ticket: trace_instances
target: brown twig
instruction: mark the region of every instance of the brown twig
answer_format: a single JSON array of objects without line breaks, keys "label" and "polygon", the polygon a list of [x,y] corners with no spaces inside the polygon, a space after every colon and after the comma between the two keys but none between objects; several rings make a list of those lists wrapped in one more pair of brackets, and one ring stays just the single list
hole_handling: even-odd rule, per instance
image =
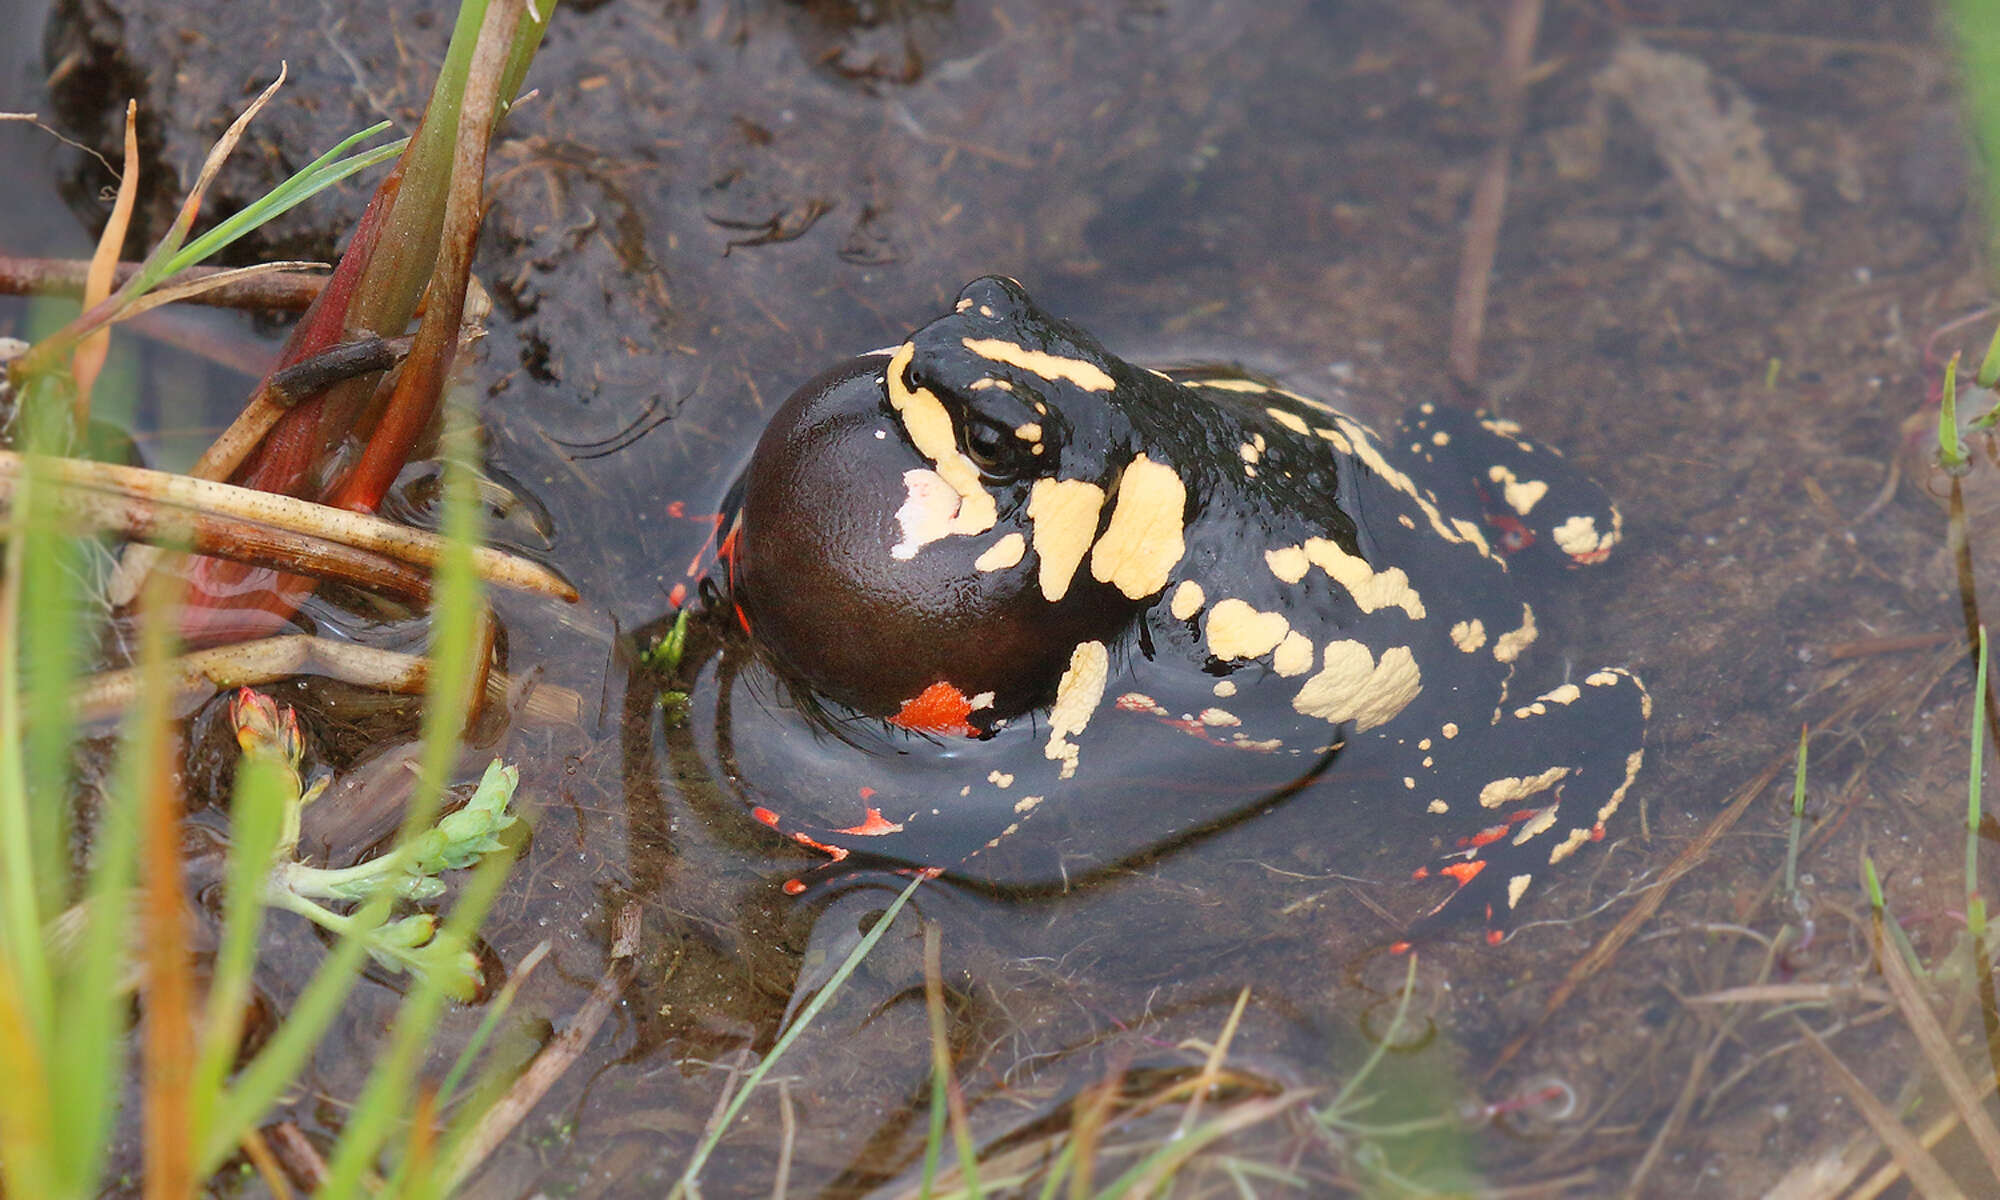
[{"label": "brown twig", "polygon": [[[253,310],[303,311],[326,283],[324,274],[283,273],[242,278],[185,299],[184,303]],[[0,255],[0,294],[73,297],[80,298],[84,293],[89,261]],[[175,276],[181,283],[202,280],[230,269],[218,267],[195,267]],[[130,261],[117,264],[112,287],[122,286],[138,272],[142,264]]]},{"label": "brown twig", "polygon": [[[175,506],[207,516],[254,522],[385,556],[415,567],[434,569],[447,543],[437,535],[364,514],[351,513],[285,495],[152,470],[66,458],[41,459],[41,469],[61,485],[73,489],[93,489],[144,503]],[[479,546],[473,549],[474,571],[487,582],[574,602],[579,597],[574,587],[543,566],[498,550]],[[0,450],[0,498],[4,498],[24,467],[21,455]]]},{"label": "brown twig", "polygon": [[1493,90],[1499,125],[1474,191],[1457,285],[1449,351],[1449,365],[1454,378],[1469,387],[1477,384],[1488,292],[1505,205],[1513,145],[1522,125],[1526,81],[1542,10],[1542,0],[1512,0],[1503,33],[1501,58]]},{"label": "brown twig", "polygon": [[[93,532],[114,532],[124,537],[209,554],[252,565],[302,572],[318,578],[347,582],[377,594],[415,604],[428,603],[431,579],[423,571],[389,557],[305,534],[258,523],[222,518],[88,489],[65,489],[50,500],[51,507],[73,528]],[[0,501],[9,497],[13,480],[0,474]]]},{"label": "brown twig", "polygon": [[641,910],[637,904],[628,904],[620,911],[615,923],[609,965],[569,1025],[538,1054],[508,1091],[486,1114],[455,1152],[446,1192],[451,1192],[519,1124],[586,1048],[619,1000],[623,988],[619,979],[619,962],[630,958],[638,949]]},{"label": "brown twig", "polygon": [[[291,634],[188,653],[165,664],[173,697],[205,696],[223,688],[265,685],[298,675],[315,674],[395,694],[418,695],[425,690],[429,661],[420,656],[301,634]],[[84,680],[72,696],[78,719],[89,721],[114,716],[139,694],[139,678],[135,669],[104,672]],[[520,717],[541,723],[568,724],[581,720],[582,700],[573,690],[539,682],[521,702]],[[487,694],[505,695],[512,684],[506,676],[494,671],[487,679]]]},{"label": "brown twig", "polygon": [[193,1011],[193,971],[189,948],[179,831],[182,814],[177,747],[170,730],[166,673],[174,582],[165,580],[148,590],[142,601],[141,711],[135,718],[144,783],[140,796],[140,862],[145,898],[143,932],[146,993],[141,1052],[144,1097],[143,1114],[146,1200],[179,1200],[195,1193],[191,1088],[196,1050]]}]

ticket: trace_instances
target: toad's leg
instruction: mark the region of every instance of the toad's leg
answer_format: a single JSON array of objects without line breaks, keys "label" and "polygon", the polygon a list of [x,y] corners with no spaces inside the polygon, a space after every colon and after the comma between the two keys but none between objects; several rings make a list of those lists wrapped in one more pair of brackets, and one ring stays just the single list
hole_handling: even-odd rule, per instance
[{"label": "toad's leg", "polygon": [[1552,447],[1525,436],[1514,422],[1491,415],[1427,402],[1411,409],[1400,423],[1393,444],[1415,479],[1433,493],[1445,514],[1480,522],[1495,550],[1511,561],[1569,567],[1592,565],[1607,558],[1623,533],[1620,516],[1602,488]]},{"label": "toad's leg", "polygon": [[1501,713],[1495,722],[1454,748],[1458,753],[1420,782],[1433,795],[1428,808],[1461,831],[1450,840],[1442,862],[1417,869],[1415,878],[1449,877],[1457,887],[1413,924],[1408,937],[1425,938],[1470,915],[1483,920],[1489,942],[1499,943],[1530,885],[1566,861],[1587,842],[1601,841],[1641,766],[1643,734],[1651,700],[1639,678],[1622,669],[1605,669]]}]

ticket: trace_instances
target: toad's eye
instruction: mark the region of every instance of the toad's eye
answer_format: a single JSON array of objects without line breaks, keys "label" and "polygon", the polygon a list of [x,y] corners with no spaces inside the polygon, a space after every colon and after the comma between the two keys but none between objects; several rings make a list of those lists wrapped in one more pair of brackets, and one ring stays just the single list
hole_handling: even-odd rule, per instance
[{"label": "toad's eye", "polygon": [[1003,482],[1018,477],[1024,468],[1021,442],[1012,432],[986,422],[974,419],[965,421],[963,438],[965,453],[990,481]]}]

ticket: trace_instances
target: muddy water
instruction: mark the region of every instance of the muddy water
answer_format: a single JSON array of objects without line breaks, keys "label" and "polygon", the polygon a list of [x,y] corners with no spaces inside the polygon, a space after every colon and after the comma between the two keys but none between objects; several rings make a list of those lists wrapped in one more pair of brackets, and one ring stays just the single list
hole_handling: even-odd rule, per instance
[{"label": "muddy water", "polygon": [[[1466,212],[1493,126],[1497,26],[1482,6],[1441,4],[751,4],[612,1],[563,11],[496,159],[481,276],[499,303],[481,363],[495,480],[533,502],[500,529],[577,580],[587,601],[569,611],[503,598],[510,668],[586,697],[578,726],[508,725],[476,750],[519,760],[535,840],[487,932],[507,963],[548,939],[554,956],[522,993],[514,1054],[563,1025],[607,966],[609,914],[638,903],[646,932],[618,1015],[492,1164],[479,1194],[652,1195],[676,1175],[733,1070],[768,1050],[802,966],[814,919],[779,886],[814,860],[743,817],[670,724],[631,650],[662,619],[764,414],[824,364],[901,338],[978,273],[1006,272],[1133,359],[1239,361],[1377,420],[1450,391],[1443,365]],[[1537,892],[1516,936],[1495,948],[1469,934],[1419,955],[1415,1047],[1393,1055],[1376,1115],[1501,1105],[1553,1079],[1575,1092],[1574,1113],[1514,1112],[1420,1140],[1379,1143],[1390,1169],[1427,1178],[1611,1192],[1642,1168],[1644,1194],[1752,1195],[1857,1131],[1788,1024],[1686,999],[1758,978],[1762,945],[1787,920],[1767,891],[1783,862],[1788,791],[1760,796],[1627,948],[1502,1064],[1501,1047],[1534,1026],[1560,977],[1806,722],[1837,721],[1816,746],[1802,891],[1815,938],[1784,961],[1786,981],[1865,978],[1856,854],[1872,852],[1924,952],[1949,945],[1969,673],[1949,653],[1880,640],[1956,629],[1937,507],[1907,480],[1884,494],[1942,358],[1987,329],[1931,336],[1985,296],[1945,58],[1919,5],[1552,6],[1544,21],[1492,284],[1481,381],[1498,409],[1569,452],[1621,501],[1626,544],[1547,611],[1529,687],[1605,662],[1641,671],[1657,700],[1645,771],[1618,828]],[[1422,829],[1314,805],[1310,795],[1064,896],[1011,900],[938,885],[917,902],[942,930],[955,1052],[984,1137],[1026,1129],[1111,1072],[1196,1063],[1243,986],[1252,993],[1233,1059],[1266,1083],[1336,1090],[1379,1030],[1404,966],[1380,951],[1424,900],[1403,879],[1434,851]],[[226,185],[242,190],[380,114],[405,120],[444,31],[410,6],[300,26],[128,4],[115,25],[62,10],[51,50],[68,126],[86,134],[109,80],[140,80],[158,153],[183,164],[281,56],[307,84]],[[914,920],[899,926],[779,1072],[797,1123],[788,1176],[793,1193],[865,1191],[908,1169],[922,1141],[928,1048]],[[291,1115],[315,1134],[334,1130],[395,995],[365,987]],[[1235,1154],[1294,1172],[1304,1195],[1367,1179],[1369,1158],[1289,1117],[1241,1135]],[[359,771],[411,718],[316,686],[299,694],[329,765]],[[764,1194],[782,1157],[781,1090],[754,1099],[707,1172],[707,1195]],[[1857,999],[1806,1014],[1888,1096],[1910,1062],[1895,1023]],[[30,159],[89,216],[100,180],[81,159],[38,145]],[[353,199],[294,214],[269,248],[325,247]],[[480,1017],[463,1011],[439,1041],[442,1062]],[[821,921],[859,923],[865,902]]]}]

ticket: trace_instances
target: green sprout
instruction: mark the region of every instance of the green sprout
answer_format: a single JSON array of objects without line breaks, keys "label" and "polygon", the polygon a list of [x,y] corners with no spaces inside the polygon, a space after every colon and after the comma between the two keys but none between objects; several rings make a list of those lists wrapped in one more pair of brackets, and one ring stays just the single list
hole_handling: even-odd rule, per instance
[{"label": "green sprout", "polygon": [[1955,352],[1947,363],[1945,369],[1939,418],[1938,439],[1940,461],[1947,470],[1955,474],[1962,473],[1968,465],[1969,455],[1959,433],[1957,418],[1957,394],[1956,377],[1961,353]]},{"label": "green sprout", "polygon": [[389,968],[423,976],[463,999],[475,992],[481,976],[478,961],[459,939],[439,935],[439,920],[431,913],[418,913],[374,928],[322,905],[320,900],[363,901],[384,897],[407,901],[433,900],[446,890],[439,873],[472,866],[487,854],[506,849],[500,836],[519,819],[507,810],[518,783],[518,770],[496,760],[489,764],[469,801],[396,849],[348,868],[316,868],[295,860],[303,808],[324,790],[324,780],[305,785],[299,770],[304,748],[294,713],[261,694],[244,687],[231,705],[231,715],[245,756],[278,766],[286,783],[280,833],[263,886],[265,902],[304,917],[336,935],[361,937],[375,961]]},{"label": "green sprout", "polygon": [[[654,639],[640,654],[640,660],[644,666],[664,676],[671,676],[678,670],[686,649],[690,612],[684,608],[678,614],[673,624],[666,633]],[[689,699],[688,693],[678,689],[662,689],[658,696],[669,725],[676,725],[684,718]]]}]

